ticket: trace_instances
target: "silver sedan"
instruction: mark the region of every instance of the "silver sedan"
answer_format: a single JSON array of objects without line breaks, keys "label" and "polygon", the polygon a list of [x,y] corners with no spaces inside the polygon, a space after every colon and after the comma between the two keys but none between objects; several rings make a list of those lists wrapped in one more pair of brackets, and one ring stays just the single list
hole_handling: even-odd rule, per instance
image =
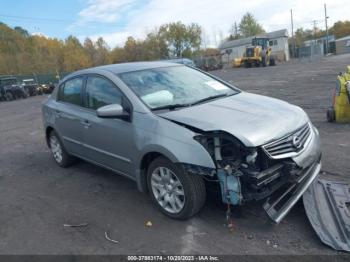
[{"label": "silver sedan", "polygon": [[317,176],[321,167],[321,155],[318,132],[302,109],[298,107],[279,100],[244,92],[220,79],[194,68],[168,62],[140,62],[104,66],[82,70],[71,74],[61,81],[50,97],[44,103],[42,109],[47,142],[56,163],[62,167],[68,167],[79,158],[103,167],[135,180],[140,191],[148,192],[152,200],[163,213],[173,218],[186,219],[198,213],[206,201],[206,181],[217,183],[223,202],[232,205],[241,205],[248,201],[268,198],[264,205],[266,212],[275,222],[279,222],[288,212]]}]

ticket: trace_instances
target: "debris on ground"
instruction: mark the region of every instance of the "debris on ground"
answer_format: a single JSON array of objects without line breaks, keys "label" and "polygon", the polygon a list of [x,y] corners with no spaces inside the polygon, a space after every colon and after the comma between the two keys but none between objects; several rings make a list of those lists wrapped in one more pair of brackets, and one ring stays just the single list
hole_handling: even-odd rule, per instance
[{"label": "debris on ground", "polygon": [[304,194],[303,199],[306,213],[312,226],[323,243],[327,244],[336,250],[346,251],[350,252],[350,185],[344,182],[337,182],[318,178],[320,179],[314,181],[314,182]]},{"label": "debris on ground", "polygon": [[105,232],[105,238],[109,241],[113,243],[119,243],[119,241],[112,239],[108,236],[107,232]]},{"label": "debris on ground", "polygon": [[85,227],[89,225],[88,223],[83,223],[79,224],[63,224],[64,227]]},{"label": "debris on ground", "polygon": [[153,225],[151,221],[147,221],[145,224],[146,227],[152,227]]}]

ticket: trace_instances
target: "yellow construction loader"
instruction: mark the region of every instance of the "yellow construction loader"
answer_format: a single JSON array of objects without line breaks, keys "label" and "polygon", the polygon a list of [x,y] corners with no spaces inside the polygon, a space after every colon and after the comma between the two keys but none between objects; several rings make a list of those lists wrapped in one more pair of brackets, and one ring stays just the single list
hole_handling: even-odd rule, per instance
[{"label": "yellow construction loader", "polygon": [[339,74],[337,78],[336,87],[334,91],[332,105],[327,111],[327,118],[329,122],[350,123],[350,66],[347,66],[346,73]]},{"label": "yellow construction loader", "polygon": [[269,45],[269,39],[264,37],[256,38],[256,37],[252,39],[252,45],[247,47],[241,59],[241,64],[245,66],[244,67],[248,68],[253,66],[257,66],[257,67],[261,66],[265,67],[268,66],[272,66],[276,65],[275,60],[272,56],[271,53],[271,48]]}]

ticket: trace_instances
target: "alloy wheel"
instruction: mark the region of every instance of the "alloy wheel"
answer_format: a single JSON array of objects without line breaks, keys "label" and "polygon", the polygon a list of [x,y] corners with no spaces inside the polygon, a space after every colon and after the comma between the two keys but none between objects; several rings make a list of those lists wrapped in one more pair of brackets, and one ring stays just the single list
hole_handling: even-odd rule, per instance
[{"label": "alloy wheel", "polygon": [[54,158],[57,161],[55,162],[61,163],[63,159],[62,149],[61,145],[56,136],[51,136],[50,139],[50,148]]},{"label": "alloy wheel", "polygon": [[151,184],[152,192],[159,205],[165,210],[170,213],[175,214],[180,212],[183,208],[185,204],[185,194],[183,186],[181,182],[178,178],[173,171],[165,167],[158,167],[152,172],[151,179]]}]

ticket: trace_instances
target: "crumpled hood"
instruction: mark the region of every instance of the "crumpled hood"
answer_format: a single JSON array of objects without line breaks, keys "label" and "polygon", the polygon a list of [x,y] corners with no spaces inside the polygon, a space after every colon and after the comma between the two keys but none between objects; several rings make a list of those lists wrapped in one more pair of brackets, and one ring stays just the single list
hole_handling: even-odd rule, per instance
[{"label": "crumpled hood", "polygon": [[222,99],[215,100],[210,102],[182,109],[160,113],[158,115],[169,120],[171,120],[206,131],[223,131],[233,135],[248,147],[259,146],[289,134],[309,121],[308,117],[304,111],[300,108],[280,100],[244,92]]}]

